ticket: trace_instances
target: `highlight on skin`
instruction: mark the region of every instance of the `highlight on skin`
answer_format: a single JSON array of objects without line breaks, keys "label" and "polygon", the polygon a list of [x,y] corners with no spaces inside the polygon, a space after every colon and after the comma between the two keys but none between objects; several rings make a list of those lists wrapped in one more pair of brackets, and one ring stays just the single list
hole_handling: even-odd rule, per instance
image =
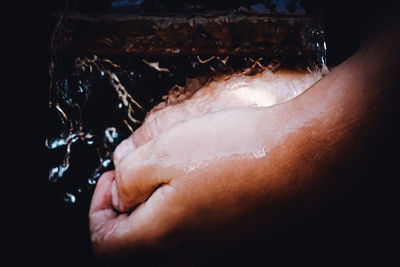
[{"label": "highlight on skin", "polygon": [[231,76],[223,76],[216,80],[211,82],[197,91],[194,95],[178,104],[166,106],[160,110],[157,106],[148,114],[144,123],[133,135],[122,142],[116,149],[113,156],[114,162],[118,163],[128,151],[134,149],[177,124],[203,115],[209,113],[232,108],[249,107],[267,107],[288,101],[299,95],[312,85],[322,78],[329,71],[325,68],[319,71],[311,72],[282,71],[273,72],[270,70],[266,70],[254,76],[250,76],[239,73]]}]

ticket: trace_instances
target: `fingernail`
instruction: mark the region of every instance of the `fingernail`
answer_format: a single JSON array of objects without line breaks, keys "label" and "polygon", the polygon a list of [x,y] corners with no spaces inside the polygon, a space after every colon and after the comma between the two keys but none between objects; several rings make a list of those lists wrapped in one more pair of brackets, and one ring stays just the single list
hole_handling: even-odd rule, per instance
[{"label": "fingernail", "polygon": [[115,179],[112,183],[111,193],[112,199],[112,204],[114,208],[118,210],[119,206],[118,207],[119,203],[118,194],[116,186],[116,184]]}]

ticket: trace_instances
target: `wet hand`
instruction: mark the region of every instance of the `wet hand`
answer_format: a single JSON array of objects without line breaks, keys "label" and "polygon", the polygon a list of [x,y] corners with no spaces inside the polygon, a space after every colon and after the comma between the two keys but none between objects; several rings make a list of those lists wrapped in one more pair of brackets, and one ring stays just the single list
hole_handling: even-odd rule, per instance
[{"label": "wet hand", "polygon": [[173,247],[190,244],[216,244],[227,236],[234,238],[238,236],[246,223],[247,219],[251,220],[266,196],[265,192],[275,190],[268,197],[278,197],[290,190],[290,186],[283,186],[276,178],[277,173],[281,176],[288,168],[283,169],[273,163],[280,163],[273,158],[279,154],[270,152],[283,141],[272,136],[278,124],[274,116],[266,118],[262,109],[254,108],[244,108],[212,113],[176,126],[136,149],[128,153],[117,166],[115,173],[104,174],[99,180],[90,211],[91,233],[94,250],[99,257],[130,255],[152,251],[160,251]]},{"label": "wet hand", "polygon": [[283,71],[273,72],[267,70],[254,76],[249,76],[242,74],[236,74],[229,77],[221,77],[199,89],[193,96],[177,104],[167,106],[163,108],[156,108],[148,114],[143,125],[139,128],[128,138],[121,143],[114,152],[114,163],[116,164],[130,151],[141,146],[157,136],[178,124],[192,119],[197,118],[209,113],[233,108],[248,107],[265,107],[275,105],[290,100],[305,90],[322,77],[322,73],[307,73]]},{"label": "wet hand", "polygon": [[[311,197],[316,194],[325,194],[333,184],[342,188],[348,186],[347,176],[343,177],[332,171],[351,163],[354,153],[348,154],[368,133],[384,115],[381,106],[377,105],[385,97],[392,97],[398,85],[394,67],[398,60],[398,39],[397,33],[397,42],[388,42],[383,38],[365,48],[335,69],[325,78],[302,95],[288,102],[268,108],[239,108],[206,114],[177,124],[155,135],[129,150],[117,162],[115,172],[105,173],[99,180],[93,197],[89,215],[91,236],[94,251],[98,257],[119,258],[123,255],[131,256],[143,252],[157,252],[170,248],[193,244],[204,246],[218,245],[221,240],[228,243],[269,220],[279,220],[279,214],[285,214],[289,220],[302,207],[313,207],[321,198]],[[390,49],[381,50],[382,43],[395,45]]]}]

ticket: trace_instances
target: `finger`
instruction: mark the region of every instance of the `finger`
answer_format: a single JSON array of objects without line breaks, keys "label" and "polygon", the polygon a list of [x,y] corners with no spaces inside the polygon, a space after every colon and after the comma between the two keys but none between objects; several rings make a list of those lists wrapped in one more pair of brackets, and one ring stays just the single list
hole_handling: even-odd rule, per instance
[{"label": "finger", "polygon": [[128,229],[123,223],[126,219],[128,215],[120,215],[112,208],[111,201],[111,187],[114,175],[114,171],[110,171],[105,173],[99,178],[92,200],[89,212],[89,227],[90,231],[93,251],[97,258],[104,259],[111,257],[121,249],[121,248],[117,246],[123,244],[124,239],[119,236],[115,231],[122,223],[122,231],[126,231]]},{"label": "finger", "polygon": [[114,208],[122,212],[126,211],[133,208],[148,199],[157,188],[161,186],[169,183],[172,177],[172,173],[168,166],[165,166],[160,159],[158,154],[152,153],[154,150],[152,141],[142,146],[125,157],[116,168],[115,179],[112,186],[112,199]]},{"label": "finger", "polygon": [[172,212],[168,212],[168,207],[173,206],[170,200],[170,196],[173,191],[167,186],[165,186],[155,192],[150,199],[140,205],[133,211],[129,214],[125,213],[120,214],[113,218],[107,220],[102,225],[98,227],[96,232],[91,232],[92,247],[96,256],[101,259],[115,258],[117,256],[122,260],[135,258],[143,253],[151,251],[156,251],[163,248],[162,237],[167,235],[170,224],[170,217],[176,216]]},{"label": "finger", "polygon": [[[121,258],[139,254],[149,249],[153,249],[160,245],[158,242],[159,238],[168,228],[166,223],[171,215],[170,212],[167,217],[162,211],[166,211],[168,206],[174,206],[169,201],[169,196],[172,192],[171,187],[165,186],[156,190],[150,199],[140,205],[130,213],[118,213],[113,209],[111,204],[115,188],[114,171],[110,171],[102,175],[99,180],[92,201],[89,216],[92,247],[97,258],[104,259],[111,258],[117,255]],[[154,191],[154,186],[150,183],[146,185],[141,182],[145,180],[152,181],[157,181],[150,176],[138,180],[136,176],[132,176],[132,182],[139,182],[141,190]],[[138,174],[150,173],[149,166],[140,166],[137,170]],[[138,194],[133,194],[135,200]],[[129,172],[131,176],[136,173]],[[129,157],[136,160],[138,156],[135,158]]]},{"label": "finger", "polygon": [[111,208],[111,186],[114,176],[114,171],[109,171],[102,174],[102,175],[99,179],[96,186],[92,199],[90,207],[89,214],[90,214],[109,208]]},{"label": "finger", "polygon": [[114,175],[114,171],[110,171],[103,174],[99,179],[94,193],[92,199],[89,211],[89,225],[91,235],[91,239],[93,243],[93,249],[96,250],[100,247],[97,241],[99,240],[103,240],[104,233],[108,230],[107,225],[111,225],[117,216],[117,213],[112,209],[111,202],[111,186],[113,179]]}]

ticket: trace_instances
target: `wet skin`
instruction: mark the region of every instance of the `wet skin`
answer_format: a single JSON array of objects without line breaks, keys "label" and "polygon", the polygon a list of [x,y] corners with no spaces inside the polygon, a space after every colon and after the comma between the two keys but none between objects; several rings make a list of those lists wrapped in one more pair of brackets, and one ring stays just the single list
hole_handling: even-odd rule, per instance
[{"label": "wet skin", "polygon": [[293,98],[303,92],[322,77],[326,70],[312,73],[288,71],[280,71],[273,73],[267,70],[254,76],[249,76],[241,74],[219,77],[196,92],[193,96],[178,104],[169,106],[159,109],[156,106],[147,116],[144,124],[133,134],[119,145],[113,155],[116,164],[125,156],[127,152],[145,143],[176,125],[212,112],[220,111],[234,108],[247,107],[267,107],[287,101]]},{"label": "wet skin", "polygon": [[164,125],[165,120],[150,119],[131,137],[122,143],[115,153],[115,171],[105,173],[98,182],[89,213],[91,237],[95,254],[100,258],[115,258],[147,252],[154,252],[190,244],[195,240],[197,246],[221,245],[228,236],[233,240],[245,236],[247,232],[275,219],[280,210],[293,211],[302,200],[322,192],[341,179],[332,175],[331,170],[351,160],[347,156],[356,142],[361,142],[364,130],[374,126],[375,118],[379,118],[382,100],[396,87],[396,71],[393,67],[400,58],[397,50],[399,31],[395,29],[370,43],[350,58],[335,68],[325,77],[302,94],[289,101],[273,106],[247,106],[222,108],[190,117],[186,120],[174,115],[172,107],[163,118],[173,118]]}]

